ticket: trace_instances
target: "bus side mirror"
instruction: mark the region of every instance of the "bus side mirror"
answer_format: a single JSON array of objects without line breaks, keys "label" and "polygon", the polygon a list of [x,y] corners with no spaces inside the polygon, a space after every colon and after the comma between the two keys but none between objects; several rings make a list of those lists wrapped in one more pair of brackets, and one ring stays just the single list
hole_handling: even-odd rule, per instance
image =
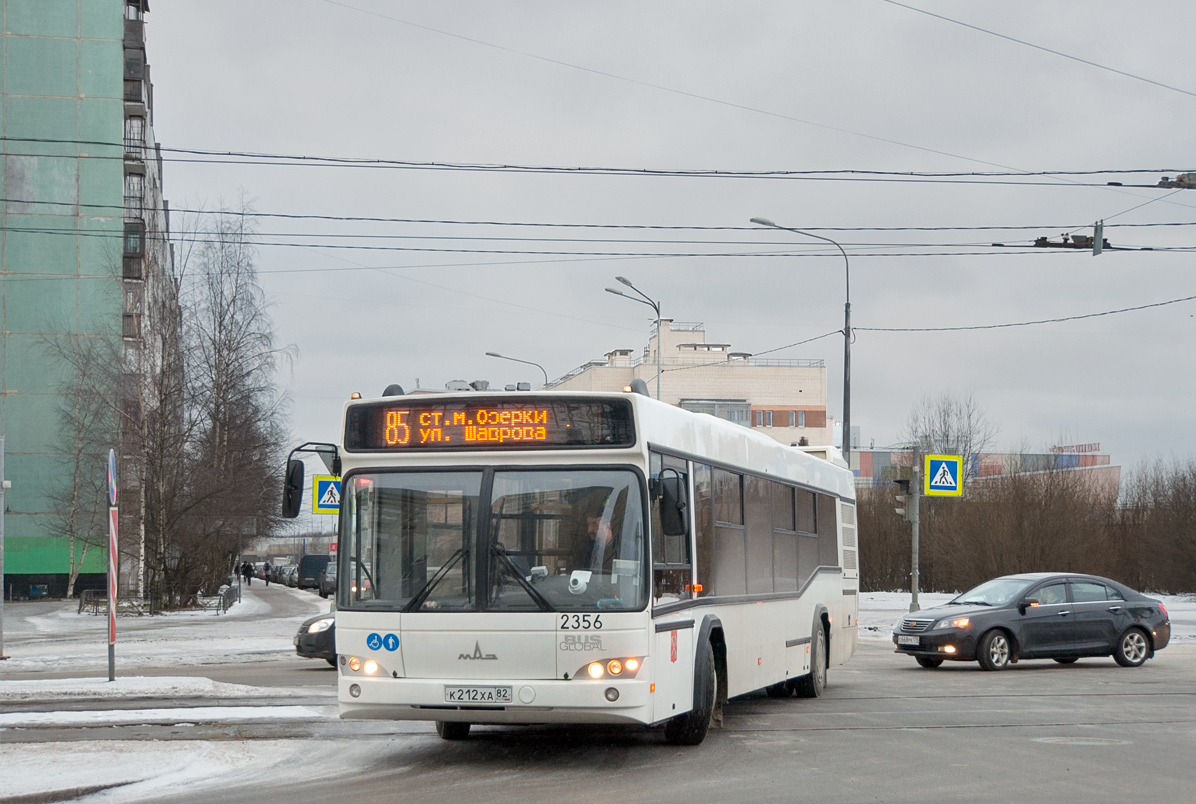
[{"label": "bus side mirror", "polygon": [[284,518],[296,518],[301,510],[304,481],[304,463],[298,459],[288,460],[284,484],[282,504],[282,514]]},{"label": "bus side mirror", "polygon": [[661,502],[660,510],[663,533],[667,536],[685,536],[688,532],[688,524],[686,490],[685,478],[675,470],[667,469],[660,476]]}]

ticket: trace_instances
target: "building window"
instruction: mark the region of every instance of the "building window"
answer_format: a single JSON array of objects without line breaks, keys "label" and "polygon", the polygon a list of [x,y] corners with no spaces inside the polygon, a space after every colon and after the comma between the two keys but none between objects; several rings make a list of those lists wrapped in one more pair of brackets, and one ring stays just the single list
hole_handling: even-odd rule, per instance
[{"label": "building window", "polygon": [[130,117],[125,120],[124,145],[126,155],[138,160],[144,160],[145,126],[145,117]]},{"label": "building window", "polygon": [[144,254],[144,240],[145,228],[143,222],[138,221],[136,222],[126,222],[124,228],[124,255],[140,255]]},{"label": "building window", "polygon": [[806,420],[805,411],[797,411],[797,427],[802,427],[803,429],[806,425]]},{"label": "building window", "polygon": [[139,174],[127,174],[125,178],[124,205],[126,218],[141,218],[142,214],[144,187],[144,176]]},{"label": "building window", "polygon": [[796,426],[796,411],[789,411],[789,427],[792,428]]},{"label": "building window", "polygon": [[773,425],[773,411],[764,411],[765,422],[765,426],[771,428]]},{"label": "building window", "polygon": [[764,415],[763,417],[764,412],[759,410],[755,412],[755,427],[763,427]]}]

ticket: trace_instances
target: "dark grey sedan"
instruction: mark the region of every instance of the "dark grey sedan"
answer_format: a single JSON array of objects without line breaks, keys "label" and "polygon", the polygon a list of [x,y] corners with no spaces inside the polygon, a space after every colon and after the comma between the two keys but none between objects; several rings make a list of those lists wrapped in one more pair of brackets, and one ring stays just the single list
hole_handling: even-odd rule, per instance
[{"label": "dark grey sedan", "polygon": [[320,614],[306,620],[302,623],[294,639],[294,644],[298,655],[305,658],[320,658],[326,660],[331,666],[336,667],[335,616],[332,612],[324,614]]},{"label": "dark grey sedan", "polygon": [[944,604],[904,616],[892,631],[896,653],[912,655],[923,668],[938,668],[945,660],[977,661],[984,670],[999,670],[1022,659],[1050,659],[1068,665],[1083,657],[1111,656],[1122,667],[1138,667],[1169,643],[1170,632],[1169,616],[1163,604],[1110,579],[1071,573],[1034,573],[1006,576],[990,580]]}]

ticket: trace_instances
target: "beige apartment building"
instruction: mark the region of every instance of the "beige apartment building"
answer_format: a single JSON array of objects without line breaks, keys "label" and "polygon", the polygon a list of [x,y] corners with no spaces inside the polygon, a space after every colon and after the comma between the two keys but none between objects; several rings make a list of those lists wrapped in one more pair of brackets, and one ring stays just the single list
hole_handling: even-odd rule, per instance
[{"label": "beige apartment building", "polygon": [[708,413],[757,430],[785,444],[831,445],[833,422],[826,413],[826,370],[824,360],[756,358],[747,353],[732,351],[730,343],[707,342],[704,324],[662,319],[659,333],[654,325],[642,354],[636,356],[633,349],[616,349],[606,354],[604,360],[593,360],[548,383],[546,389],[577,391],[619,391],[635,379],[644,380],[652,397],[657,397],[657,371],[659,355],[660,399],[691,411]]}]

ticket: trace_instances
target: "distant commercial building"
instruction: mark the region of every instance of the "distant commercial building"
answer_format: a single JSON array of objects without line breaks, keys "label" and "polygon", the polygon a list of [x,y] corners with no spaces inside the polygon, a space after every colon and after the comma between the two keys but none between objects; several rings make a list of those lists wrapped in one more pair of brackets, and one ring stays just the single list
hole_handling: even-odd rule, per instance
[{"label": "distant commercial building", "polygon": [[[68,482],[75,462],[64,444],[60,411],[71,399],[62,391],[71,371],[48,357],[47,344],[61,338],[105,343],[107,356],[112,398],[91,400],[87,404],[111,407],[120,430],[110,446],[117,451],[121,517],[122,584],[132,593],[139,593],[139,551],[144,535],[138,452],[144,424],[143,373],[155,356],[145,339],[157,271],[170,261],[160,155],[153,136],[153,96],[145,50],[144,19],[149,0],[87,0],[80,2],[0,1],[3,17],[3,206],[0,210],[0,332],[0,431],[6,438],[6,475],[12,484],[5,497],[4,592],[63,594],[72,556],[62,525],[64,510],[55,491]],[[80,566],[79,586],[103,588],[107,561],[106,546],[94,543]],[[82,470],[103,477],[106,466],[89,463]]]},{"label": "distant commercial building", "polygon": [[547,389],[577,391],[619,391],[635,379],[643,380],[654,398],[657,392],[657,362],[659,354],[661,400],[685,409],[711,414],[754,429],[786,444],[830,445],[834,423],[826,413],[826,368],[823,360],[755,358],[748,353],[732,351],[730,343],[707,342],[704,324],[661,320],[662,333],[652,328],[647,346],[638,357],[632,349],[617,349],[607,353],[604,360],[591,361],[548,383]]},{"label": "distant commercial building", "polygon": [[[1099,443],[1081,445],[1059,446],[1046,453],[975,453],[965,457],[965,475],[978,482],[1015,473],[1030,474],[1054,470],[1081,471],[1095,485],[1116,495],[1119,488],[1121,467],[1111,463],[1111,456],[1099,453]],[[854,452],[852,462],[857,475],[856,486],[862,488],[884,486],[898,478],[907,476],[913,457],[912,451],[904,450],[865,450]]]}]

